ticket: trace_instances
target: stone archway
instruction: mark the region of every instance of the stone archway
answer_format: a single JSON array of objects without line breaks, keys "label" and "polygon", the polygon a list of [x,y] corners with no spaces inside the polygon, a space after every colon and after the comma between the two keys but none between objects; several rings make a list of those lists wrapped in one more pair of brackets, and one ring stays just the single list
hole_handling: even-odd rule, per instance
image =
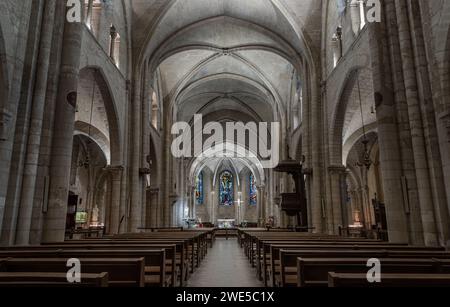
[{"label": "stone archway", "polygon": [[[89,221],[98,226],[105,226],[109,233],[117,233],[122,208],[121,204],[122,160],[119,122],[110,88],[100,68],[92,67],[86,67],[80,70],[80,79],[78,89],[78,99],[74,135],[80,140],[89,140],[84,142],[95,148],[104,155],[104,163],[92,165],[86,162],[84,167],[88,169],[90,174],[89,188],[90,192],[86,209],[89,217]],[[72,163],[72,171],[78,169],[82,162],[74,160],[75,154]],[[75,183],[72,175],[72,183]],[[91,225],[83,225],[87,228]]]},{"label": "stone archway", "polygon": [[[117,166],[122,165],[121,150],[121,138],[119,121],[112,94],[107,80],[104,76],[102,69],[95,67],[86,67],[80,70],[79,92],[77,116],[77,121],[86,123],[96,128],[108,138],[110,151],[110,165]],[[94,99],[94,114],[99,116],[93,118],[94,123],[90,123],[90,111],[92,99]]]}]

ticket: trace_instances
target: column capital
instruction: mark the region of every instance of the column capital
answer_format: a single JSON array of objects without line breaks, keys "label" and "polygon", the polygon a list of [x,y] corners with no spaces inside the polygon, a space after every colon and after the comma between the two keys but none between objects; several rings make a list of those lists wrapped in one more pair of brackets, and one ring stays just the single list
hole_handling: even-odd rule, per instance
[{"label": "column capital", "polygon": [[150,192],[151,194],[155,194],[159,193],[160,189],[159,187],[155,186],[150,186],[149,188],[148,186],[146,190]]},{"label": "column capital", "polygon": [[311,168],[303,168],[303,174],[306,175],[311,175],[309,176],[313,175],[313,169]]},{"label": "column capital", "polygon": [[328,168],[329,173],[332,174],[345,174],[347,172],[347,168],[345,166],[341,165],[330,165]]},{"label": "column capital", "polygon": [[111,173],[119,173],[119,174],[123,172],[124,171],[124,167],[122,166],[106,166],[108,167],[104,168],[104,171]]},{"label": "column capital", "polygon": [[140,168],[139,170],[139,174],[142,175],[150,175],[151,173],[151,169],[149,168]]}]

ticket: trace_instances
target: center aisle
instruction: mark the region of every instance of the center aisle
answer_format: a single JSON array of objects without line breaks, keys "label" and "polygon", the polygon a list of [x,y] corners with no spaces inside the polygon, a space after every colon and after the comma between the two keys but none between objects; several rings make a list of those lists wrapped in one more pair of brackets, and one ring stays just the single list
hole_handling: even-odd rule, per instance
[{"label": "center aisle", "polygon": [[263,283],[259,281],[256,275],[256,269],[252,269],[243,251],[239,246],[237,239],[234,238],[227,240],[223,238],[217,238],[212,249],[209,250],[206,259],[202,262],[200,267],[190,278],[187,284],[188,287],[263,287]]}]

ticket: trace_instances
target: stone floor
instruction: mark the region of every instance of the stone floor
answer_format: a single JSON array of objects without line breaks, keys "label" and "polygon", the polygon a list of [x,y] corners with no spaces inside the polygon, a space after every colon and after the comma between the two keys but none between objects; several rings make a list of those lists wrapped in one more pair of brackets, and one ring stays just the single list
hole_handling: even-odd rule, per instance
[{"label": "stone floor", "polygon": [[188,287],[263,287],[263,284],[256,278],[256,270],[252,269],[243,251],[240,247],[236,239],[226,240],[218,237],[213,247],[209,250],[206,259],[202,262],[200,267],[191,277],[188,283]]}]

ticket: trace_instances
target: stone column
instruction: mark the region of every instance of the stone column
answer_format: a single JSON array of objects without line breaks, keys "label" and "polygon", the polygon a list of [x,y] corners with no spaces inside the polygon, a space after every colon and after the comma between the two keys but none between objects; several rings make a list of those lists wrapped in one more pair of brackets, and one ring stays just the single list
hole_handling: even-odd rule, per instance
[{"label": "stone column", "polygon": [[425,243],[427,245],[437,245],[438,242],[435,215],[429,177],[426,148],[420,104],[418,93],[417,77],[415,71],[415,67],[408,16],[407,15],[408,10],[405,0],[398,0],[395,4],[397,19],[399,40],[403,70],[404,82],[411,132],[411,138],[413,149],[417,184],[418,188],[419,200]]},{"label": "stone column", "polygon": [[323,169],[322,152],[322,128],[323,124],[322,111],[322,104],[323,102],[321,98],[322,93],[317,76],[317,71],[311,71],[312,76],[310,81],[311,89],[311,130],[308,131],[312,134],[311,141],[312,146],[311,151],[312,181],[311,198],[312,202],[311,206],[312,224],[315,233],[322,233],[325,229],[324,225],[325,221],[324,214],[325,214],[323,206],[324,196],[322,174]]},{"label": "stone column", "polygon": [[211,193],[211,215],[210,213],[211,218],[211,222],[214,224],[216,224],[217,220],[216,218],[216,214],[218,203],[218,197],[215,190],[215,186],[213,189],[214,189]]},{"label": "stone column", "polygon": [[150,208],[149,216],[148,218],[150,222],[148,226],[151,227],[156,227],[157,215],[157,205],[155,202],[155,195],[157,194],[157,190],[152,187],[151,186],[148,190],[149,196],[149,210]]},{"label": "stone column", "polygon": [[111,179],[111,192],[110,215],[110,224],[108,228],[108,234],[119,234],[119,225],[121,217],[120,214],[121,192],[122,179],[124,168],[120,166],[112,167],[114,166],[110,166],[105,169],[110,173]]},{"label": "stone column", "polygon": [[189,207],[190,217],[195,219],[196,217],[196,207],[195,190],[195,186],[193,186],[189,185],[187,188],[189,195]]},{"label": "stone column", "polygon": [[[2,65],[7,65],[10,76],[9,82],[5,80],[9,77],[7,76],[1,76],[6,79],[2,81],[0,92],[1,97],[0,110],[0,183],[0,229],[2,233],[1,243],[12,244],[15,228],[14,217],[16,217],[17,203],[15,197],[16,194],[12,194],[8,190],[15,189],[14,193],[19,189],[15,187],[20,178],[17,172],[20,166],[15,161],[14,144],[17,140],[15,134],[18,128],[16,123],[24,122],[23,115],[18,114],[22,91],[22,82],[25,81],[29,84],[30,75],[24,76],[24,67],[30,63],[35,61],[36,56],[27,57],[28,42],[33,42],[32,50],[36,52],[35,43],[39,35],[38,31],[30,28],[30,25],[39,29],[42,18],[43,3],[35,1],[21,2],[21,11],[17,13],[16,17],[19,21],[17,31],[18,35],[14,40],[13,50],[5,50],[7,53],[6,61]],[[14,212],[8,213],[9,209]],[[25,130],[22,125],[22,130]],[[14,180],[17,182],[10,182]]]},{"label": "stone column", "polygon": [[43,229],[43,242],[56,241],[63,241],[65,236],[65,229],[67,210],[67,206],[70,178],[70,172],[72,156],[74,125],[80,62],[82,37],[83,33],[81,23],[72,23],[66,22],[64,31],[63,48],[57,103],[55,113],[55,117],[51,164],[50,171],[50,194]]},{"label": "stone column", "polygon": [[[386,28],[389,25],[386,19],[385,24],[381,23],[369,24],[371,55],[375,96],[375,100],[377,111],[377,122],[379,138],[381,168],[383,176],[383,182],[386,206],[389,235],[390,241],[400,243],[409,241],[407,220],[404,209],[401,180],[403,174],[402,169],[401,150],[399,144],[399,138],[397,129],[396,110],[394,97],[390,56]],[[385,7],[385,16],[390,12],[389,7]]]},{"label": "stone column", "polygon": [[130,140],[132,136],[132,127],[130,123],[132,123],[134,114],[132,112],[133,107],[131,81],[127,79],[126,84],[126,102],[125,107],[127,116],[125,118],[124,132],[123,143],[123,160],[125,164],[121,182],[120,205],[120,210],[119,219],[124,218],[123,223],[120,224],[120,228],[119,233],[127,232],[128,226],[128,217],[131,192],[130,184],[131,162],[129,158],[131,149],[133,145]]},{"label": "stone column", "polygon": [[173,157],[171,153],[171,124],[172,122],[170,114],[174,110],[169,110],[165,109],[163,113],[162,129],[162,133],[161,137],[162,141],[162,151],[161,162],[162,166],[160,174],[161,181],[160,212],[160,221],[163,226],[167,226],[170,225],[171,209],[170,199],[170,195],[172,190],[171,183],[171,170]]},{"label": "stone column", "polygon": [[339,234],[339,226],[343,227],[343,214],[342,193],[341,195],[342,189],[342,184],[343,176],[346,172],[345,166],[329,166],[330,185],[332,206],[333,222],[333,229],[329,229],[335,234]]},{"label": "stone column", "polygon": [[41,140],[43,123],[45,102],[47,90],[47,84],[49,72],[50,58],[51,51],[56,4],[56,0],[50,0],[45,3],[43,21],[41,31],[42,32],[39,48],[39,52],[33,98],[32,102],[31,121],[26,150],[26,154],[23,174],[22,188],[16,234],[16,244],[21,245],[25,245],[29,244],[29,240],[32,216],[32,212],[38,167]]},{"label": "stone column", "polygon": [[[144,72],[144,76],[143,93],[141,111],[142,109],[142,137],[141,172],[142,176],[141,180],[142,184],[142,226],[146,227],[147,219],[146,220],[148,203],[147,198],[148,193],[146,192],[147,188],[147,176],[151,176],[150,145],[150,141],[151,137],[150,132],[151,127],[150,118],[151,94],[150,96],[151,77],[149,76],[147,67],[146,65]],[[152,179],[150,177],[150,182]]]},{"label": "stone column", "polygon": [[353,213],[355,210],[355,203],[357,200],[356,192],[353,188],[352,190],[349,190],[348,192],[350,196],[351,200],[350,206],[347,211],[347,215],[348,225],[352,225],[354,221]]},{"label": "stone column", "polygon": [[128,231],[132,232],[136,232],[139,227],[141,227],[142,199],[140,196],[141,191],[140,176],[141,152],[141,132],[142,128],[141,121],[141,106],[142,102],[141,97],[142,85],[141,78],[146,77],[142,71],[137,74],[135,81],[132,105],[132,113],[131,132],[132,143],[131,154],[129,158],[131,166],[130,171],[130,187],[131,195],[128,225]]},{"label": "stone column", "polygon": [[433,94],[430,75],[432,67],[427,59],[426,46],[424,34],[426,30],[427,25],[425,25],[427,17],[425,12],[421,13],[421,9],[426,3],[419,4],[419,1],[407,0],[412,42],[415,59],[415,63],[418,87],[418,94],[420,101],[425,138],[428,160],[429,174],[437,226],[439,243],[444,245],[450,236],[449,213],[447,205],[444,180],[443,161],[440,151],[440,147],[435,112],[434,104],[429,102],[433,101]]},{"label": "stone column", "polygon": [[260,227],[264,227],[265,222],[264,211],[264,193],[265,187],[263,186],[258,186],[257,189],[257,201],[258,209],[257,207],[258,215],[258,226]]}]

